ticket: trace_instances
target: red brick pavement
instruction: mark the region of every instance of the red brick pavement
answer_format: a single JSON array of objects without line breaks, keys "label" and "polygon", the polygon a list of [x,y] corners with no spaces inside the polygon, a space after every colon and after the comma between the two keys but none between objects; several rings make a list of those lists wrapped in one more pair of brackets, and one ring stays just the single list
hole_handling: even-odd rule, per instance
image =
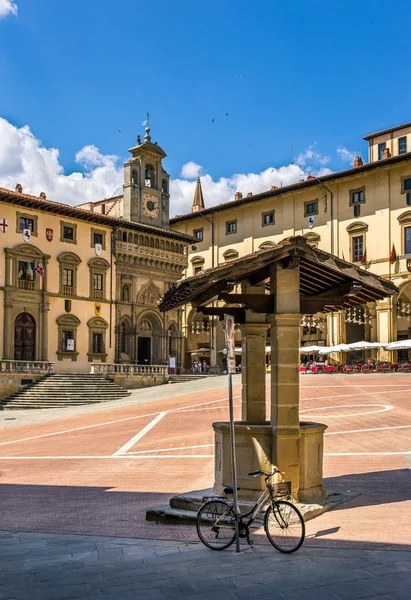
[{"label": "red brick pavement", "polygon": [[[167,539],[197,539],[192,527],[155,525],[145,521],[145,508],[166,503],[172,494],[211,486],[213,479],[213,439],[212,422],[228,419],[226,389],[221,389],[117,408],[104,408],[99,412],[62,418],[34,425],[18,427],[2,432],[0,447],[0,530],[88,534]],[[411,548],[411,481],[403,453],[411,452],[410,375],[311,376],[301,377],[301,418],[328,423],[324,463],[326,482],[328,490],[360,492],[360,496],[307,524],[307,543],[311,545],[356,547],[367,546]],[[147,458],[110,458],[113,454],[154,419],[162,411],[168,412],[145,436],[129,449],[129,453],[146,451]],[[240,387],[234,389],[237,416],[239,416]]]}]

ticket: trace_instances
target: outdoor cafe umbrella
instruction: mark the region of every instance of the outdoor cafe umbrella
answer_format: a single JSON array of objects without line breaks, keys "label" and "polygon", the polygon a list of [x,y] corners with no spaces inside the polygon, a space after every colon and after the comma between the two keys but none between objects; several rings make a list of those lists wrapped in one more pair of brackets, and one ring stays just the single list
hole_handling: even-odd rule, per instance
[{"label": "outdoor cafe umbrella", "polygon": [[385,349],[388,350],[411,350],[411,339],[406,339],[408,340],[401,340],[394,342],[388,343],[390,344],[385,345]]},{"label": "outdoor cafe umbrella", "polygon": [[313,345],[309,346],[300,347],[298,351],[302,354],[309,354],[317,352],[321,349],[323,349],[326,347],[322,346]]}]

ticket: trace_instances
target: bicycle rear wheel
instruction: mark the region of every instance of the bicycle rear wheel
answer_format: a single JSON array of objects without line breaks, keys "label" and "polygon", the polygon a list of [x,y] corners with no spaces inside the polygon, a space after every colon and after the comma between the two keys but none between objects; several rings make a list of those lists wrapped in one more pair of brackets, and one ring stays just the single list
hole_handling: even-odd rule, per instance
[{"label": "bicycle rear wheel", "polygon": [[227,548],[234,542],[235,536],[235,517],[232,505],[227,501],[220,499],[207,501],[198,511],[196,525],[198,535],[203,544],[213,550],[222,550]]},{"label": "bicycle rear wheel", "polygon": [[275,501],[274,506],[270,506],[265,513],[264,526],[266,534],[271,544],[279,551],[285,553],[290,553],[294,552],[300,548],[305,538],[305,525],[303,517],[297,508],[289,502],[285,501]]}]

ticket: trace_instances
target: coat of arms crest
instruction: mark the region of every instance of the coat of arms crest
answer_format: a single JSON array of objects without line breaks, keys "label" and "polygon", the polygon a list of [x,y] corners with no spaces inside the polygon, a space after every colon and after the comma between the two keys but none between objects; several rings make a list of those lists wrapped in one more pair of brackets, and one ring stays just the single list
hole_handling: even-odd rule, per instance
[{"label": "coat of arms crest", "polygon": [[46,238],[48,241],[52,241],[53,237],[53,229],[47,228],[46,231]]}]

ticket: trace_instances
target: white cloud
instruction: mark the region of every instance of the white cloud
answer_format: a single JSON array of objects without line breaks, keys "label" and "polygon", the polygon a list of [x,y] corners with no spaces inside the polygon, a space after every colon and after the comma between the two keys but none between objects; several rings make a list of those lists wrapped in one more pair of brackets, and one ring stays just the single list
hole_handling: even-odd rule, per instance
[{"label": "white cloud", "polygon": [[17,6],[13,0],[0,0],[0,18],[4,18],[10,14],[17,16],[18,11],[18,7]]},{"label": "white cloud", "polygon": [[[114,155],[103,155],[95,145],[86,145],[78,151],[75,157],[80,169],[67,175],[60,162],[59,151],[54,148],[45,148],[33,134],[28,126],[18,128],[0,117],[0,187],[14,190],[16,183],[21,183],[24,192],[38,196],[43,190],[49,199],[73,205],[100,200],[111,196],[123,185],[123,169],[120,159]],[[258,173],[238,173],[228,177],[221,177],[215,180],[208,174],[201,177],[204,198],[207,208],[233,199],[236,191],[241,191],[244,197],[250,192],[254,194],[269,190],[273,186],[286,186],[306,177],[310,174],[321,176],[331,172],[330,168],[322,166],[317,160],[317,170],[308,164],[305,168],[296,164],[291,164],[277,168],[270,167]],[[203,167],[193,162],[189,162],[182,166],[181,177],[170,181],[171,205],[171,215],[190,213],[196,183],[195,179]]]},{"label": "white cloud", "polygon": [[[201,176],[202,189],[206,208],[229,201],[234,200],[235,192],[240,191],[245,196],[250,192],[255,194],[267,191],[273,186],[281,187],[295,183],[311,174],[320,176],[333,172],[328,168],[322,167],[318,170],[303,170],[299,165],[291,164],[277,168],[270,167],[259,173],[235,174],[227,178],[223,177],[214,181],[209,174]],[[171,180],[170,185],[172,215],[190,213],[196,182],[179,179]]]},{"label": "white cloud", "polygon": [[192,161],[185,163],[182,168],[180,176],[185,179],[196,179],[199,175],[201,170],[201,166],[196,163]]},{"label": "white cloud", "polygon": [[360,154],[359,153],[350,151],[346,148],[342,146],[337,147],[337,152],[340,157],[343,161],[353,163],[356,156]]},{"label": "white cloud", "polygon": [[328,156],[320,154],[316,149],[316,144],[312,144],[312,145],[308,147],[305,151],[299,154],[295,160],[296,164],[300,166],[304,166],[308,164],[314,165],[316,164],[325,165],[330,162],[330,158]]}]

